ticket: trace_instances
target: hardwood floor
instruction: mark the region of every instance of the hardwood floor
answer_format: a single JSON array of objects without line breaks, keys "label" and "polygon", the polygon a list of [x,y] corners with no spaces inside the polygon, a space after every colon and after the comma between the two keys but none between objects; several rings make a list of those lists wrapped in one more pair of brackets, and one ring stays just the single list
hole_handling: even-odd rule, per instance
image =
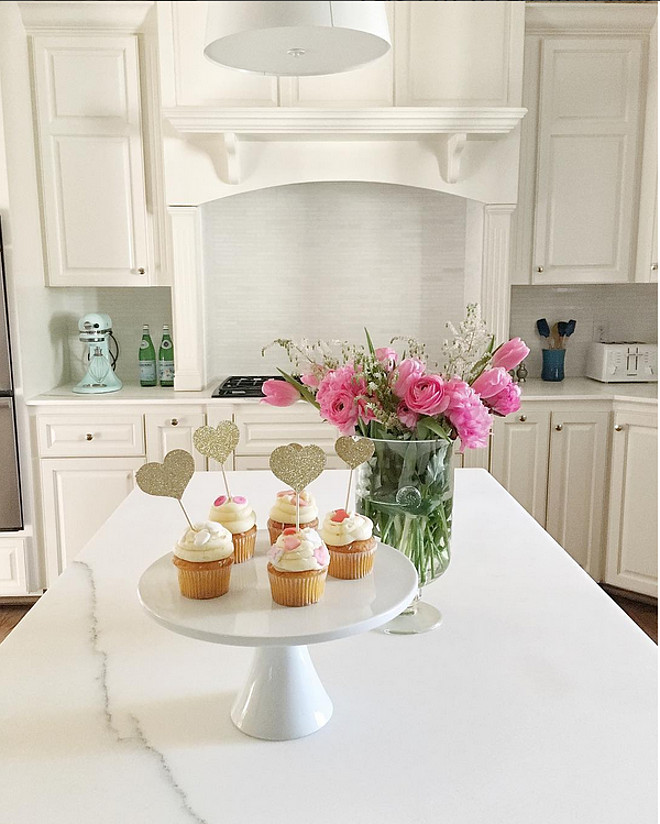
[{"label": "hardwood floor", "polygon": [[[648,603],[636,599],[628,593],[608,587],[602,587],[606,592],[654,642],[658,644],[658,624],[657,603],[649,599]],[[20,605],[0,605],[0,644],[29,610],[32,604],[22,604]]]}]

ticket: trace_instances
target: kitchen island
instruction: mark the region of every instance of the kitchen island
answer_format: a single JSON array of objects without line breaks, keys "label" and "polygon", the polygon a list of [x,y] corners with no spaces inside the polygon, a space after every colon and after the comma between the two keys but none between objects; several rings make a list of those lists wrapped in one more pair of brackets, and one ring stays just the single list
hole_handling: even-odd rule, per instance
[{"label": "kitchen island", "polygon": [[[0,648],[0,699],[2,819],[13,824],[92,822],[96,824],[215,824],[221,822],[363,822],[367,824],[495,824],[582,824],[656,821],[656,647],[485,470],[457,470],[452,561],[446,575],[425,590],[425,598],[443,611],[442,627],[426,635],[398,637],[372,632],[313,646],[311,656],[336,710],[321,732],[295,741],[270,742],[247,738],[232,725],[228,712],[250,664],[251,650],[211,644],[176,635],[152,622],[139,605],[135,588],[144,569],[168,550],[185,525],[176,502],[133,491]],[[231,489],[248,494],[263,527],[277,481],[267,473],[232,473]],[[197,473],[183,497],[194,519],[203,519],[222,482],[217,473]],[[311,488],[323,513],[341,500],[347,473],[327,471]]]}]

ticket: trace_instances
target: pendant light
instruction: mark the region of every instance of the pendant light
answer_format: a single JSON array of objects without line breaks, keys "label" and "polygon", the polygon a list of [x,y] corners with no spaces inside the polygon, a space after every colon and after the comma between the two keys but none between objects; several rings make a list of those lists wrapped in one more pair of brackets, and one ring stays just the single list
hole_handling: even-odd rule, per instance
[{"label": "pendant light", "polygon": [[208,3],[207,27],[203,53],[212,61],[233,68],[267,75],[292,76],[327,75],[351,70],[377,59],[388,51],[391,44],[384,3],[367,0],[332,2],[272,2],[224,2],[217,0]]}]

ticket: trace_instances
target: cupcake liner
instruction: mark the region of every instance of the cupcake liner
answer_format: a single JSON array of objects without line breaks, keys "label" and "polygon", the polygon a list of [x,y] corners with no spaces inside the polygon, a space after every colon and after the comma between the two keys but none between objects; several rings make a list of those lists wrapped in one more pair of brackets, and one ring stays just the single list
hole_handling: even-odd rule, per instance
[{"label": "cupcake liner", "polygon": [[[295,523],[287,523],[275,521],[269,518],[267,525],[271,545],[275,544],[281,533],[287,528],[296,527]],[[308,527],[316,529],[319,524],[318,517],[312,521],[305,523],[300,523],[300,529],[308,528]]]},{"label": "cupcake liner", "polygon": [[269,562],[268,569],[272,597],[275,602],[284,606],[296,607],[309,605],[318,602],[323,595],[327,573],[327,568],[300,572],[286,572],[275,569]]},{"label": "cupcake liner", "polygon": [[180,592],[184,597],[199,600],[209,599],[225,595],[229,588],[233,556],[217,561],[198,563],[190,562],[174,557],[173,562],[177,568]]},{"label": "cupcake liner", "polygon": [[234,548],[234,562],[239,564],[253,558],[257,533],[256,524],[253,528],[246,532],[233,534],[232,537]]},{"label": "cupcake liner", "polygon": [[335,547],[328,545],[330,559],[328,574],[333,577],[340,579],[358,579],[364,577],[372,571],[377,543],[373,538],[369,541],[358,541],[344,547]]}]

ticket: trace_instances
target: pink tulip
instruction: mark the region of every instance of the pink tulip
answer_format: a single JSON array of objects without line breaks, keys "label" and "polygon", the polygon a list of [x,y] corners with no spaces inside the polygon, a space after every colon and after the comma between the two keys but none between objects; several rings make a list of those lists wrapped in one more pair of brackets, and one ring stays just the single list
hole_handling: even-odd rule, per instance
[{"label": "pink tulip", "polygon": [[483,399],[488,399],[503,391],[511,382],[511,378],[506,369],[502,367],[498,367],[484,371],[473,383],[471,388]]},{"label": "pink tulip", "polygon": [[302,375],[300,379],[303,384],[309,387],[314,388],[318,388],[320,380],[318,376],[313,372]]},{"label": "pink tulip", "polygon": [[272,379],[263,382],[262,391],[265,397],[261,399],[261,402],[278,407],[286,407],[291,405],[301,399],[301,394],[288,382]]},{"label": "pink tulip", "polygon": [[400,398],[404,398],[410,382],[421,376],[425,372],[426,368],[425,364],[418,360],[413,358],[407,358],[399,363],[396,373],[396,379],[393,386],[394,393]]},{"label": "pink tulip", "polygon": [[450,398],[445,390],[445,381],[438,375],[423,375],[409,379],[405,395],[404,401],[409,410],[424,415],[434,416],[444,412],[448,407]]},{"label": "pink tulip", "polygon": [[520,401],[521,391],[518,385],[511,382],[507,387],[495,396],[488,399],[487,403],[498,415],[505,416],[517,411],[520,407]]},{"label": "pink tulip", "polygon": [[493,367],[501,367],[508,371],[514,369],[526,358],[530,351],[524,342],[518,336],[502,344],[495,352],[492,357],[492,363]]}]

